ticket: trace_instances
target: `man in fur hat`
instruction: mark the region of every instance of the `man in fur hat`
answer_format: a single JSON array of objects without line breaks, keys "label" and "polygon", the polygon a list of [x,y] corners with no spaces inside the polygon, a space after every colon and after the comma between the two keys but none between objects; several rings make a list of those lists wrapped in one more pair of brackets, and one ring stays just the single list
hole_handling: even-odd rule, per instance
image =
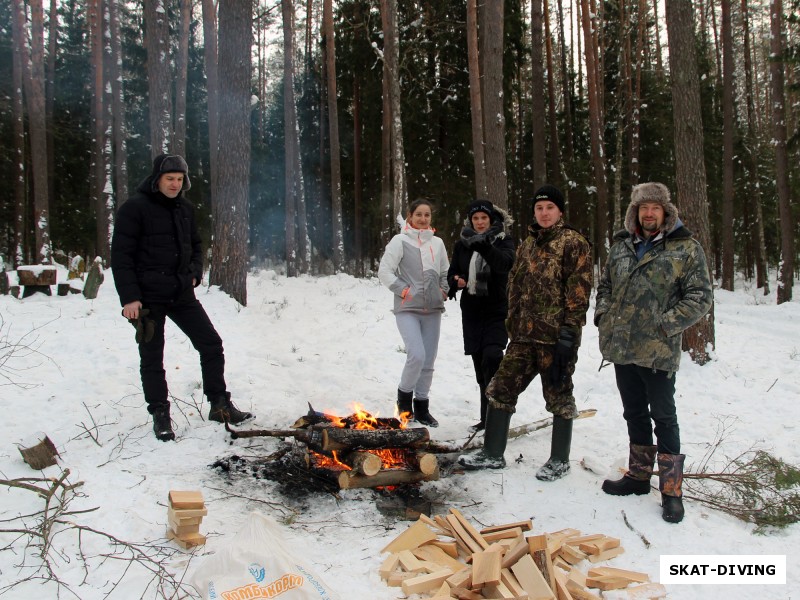
[{"label": "man in fur hat", "polygon": [[[648,494],[655,461],[659,464],[659,488],[662,495],[662,517],[666,522],[679,523],[684,515],[681,487],[685,455],[680,454],[680,436],[674,396],[676,372],[680,362],[682,333],[708,313],[713,301],[711,282],[703,249],[680,220],[667,188],[663,184],[651,182],[634,186],[625,221],[625,230],[616,234],[598,288],[594,321],[599,330],[600,349],[604,360],[613,363],[629,437],[629,464],[627,473],[618,480],[605,480],[601,488],[610,495]],[[653,444],[654,432],[658,444]]]},{"label": "man in fur hat", "polygon": [[208,418],[212,421],[238,423],[253,417],[250,413],[238,410],[231,401],[224,378],[224,357],[222,341],[194,293],[194,288],[200,284],[203,272],[201,240],[198,233],[192,205],[183,197],[183,192],[191,188],[187,164],[182,156],[161,154],[154,159],[152,173],[138,187],[135,194],[119,208],[112,239],[111,266],[115,284],[123,308],[121,314],[135,326],[140,358],[140,374],[148,411],[152,416],[155,436],[162,441],[174,440],[163,359],[165,339],[164,332],[165,320],[168,316],[189,338],[193,347],[199,351],[204,391],[211,405]]}]

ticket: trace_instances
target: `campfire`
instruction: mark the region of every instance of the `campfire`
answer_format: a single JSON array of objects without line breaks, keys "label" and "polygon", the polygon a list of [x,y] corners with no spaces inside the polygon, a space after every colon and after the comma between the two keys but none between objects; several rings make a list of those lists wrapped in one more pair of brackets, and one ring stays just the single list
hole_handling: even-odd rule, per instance
[{"label": "campfire", "polygon": [[339,489],[377,488],[439,479],[439,467],[436,455],[424,450],[430,443],[430,434],[426,428],[409,428],[406,414],[388,418],[374,416],[356,403],[354,412],[346,418],[316,411],[309,404],[309,412],[297,420],[288,430],[235,430],[225,426],[234,438],[262,436],[292,438],[297,442],[294,452],[300,453],[310,474],[336,484]]}]

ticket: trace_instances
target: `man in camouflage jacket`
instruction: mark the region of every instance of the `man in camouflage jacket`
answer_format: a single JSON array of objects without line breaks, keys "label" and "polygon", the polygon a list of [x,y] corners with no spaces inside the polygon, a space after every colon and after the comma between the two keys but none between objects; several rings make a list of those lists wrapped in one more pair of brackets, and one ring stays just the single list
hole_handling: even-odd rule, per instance
[{"label": "man in camouflage jacket", "polygon": [[[536,224],[530,228],[530,234],[517,251],[515,263],[509,275],[509,312],[506,324],[511,342],[499,368],[486,391],[489,403],[485,437],[484,448],[479,452],[461,457],[459,462],[467,468],[498,468],[504,465],[503,455],[510,417],[515,411],[518,397],[538,374],[542,376],[542,388],[547,410],[555,415],[550,459],[536,474],[538,479],[551,481],[564,476],[569,470],[569,452],[571,443],[572,421],[577,415],[572,379],[592,287],[592,269],[590,245],[583,235],[563,222],[564,198],[557,188],[547,185],[537,190],[533,201]],[[490,430],[490,421],[494,421],[495,428]]]},{"label": "man in camouflage jacket", "polygon": [[[634,187],[625,221],[625,230],[616,234],[598,288],[594,323],[598,326],[600,349],[604,360],[613,363],[628,430],[630,447],[628,472],[618,481],[605,480],[602,490],[613,495],[647,494],[657,453],[662,497],[662,517],[669,522],[680,522],[684,512],[681,497],[682,472],[685,455],[680,454],[680,437],[674,397],[675,375],[680,363],[682,332],[706,315],[712,304],[712,288],[703,249],[679,219],[677,208],[671,203],[668,189],[661,183],[645,183]],[[653,432],[658,445],[653,445]]]}]

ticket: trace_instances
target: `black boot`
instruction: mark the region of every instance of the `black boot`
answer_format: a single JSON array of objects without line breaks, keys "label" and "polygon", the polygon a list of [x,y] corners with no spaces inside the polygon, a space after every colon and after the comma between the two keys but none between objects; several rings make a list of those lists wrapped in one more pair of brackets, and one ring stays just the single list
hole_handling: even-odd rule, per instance
[{"label": "black boot", "polygon": [[659,467],[659,489],[662,495],[662,517],[666,522],[675,523],[681,522],[684,516],[684,509],[682,501],[682,484],[685,455],[681,454],[672,455],[659,453],[657,458]]},{"label": "black boot", "polygon": [[414,417],[412,399],[413,401],[413,392],[405,392],[399,389],[397,391],[397,409],[398,417],[402,416],[405,413],[407,419],[411,421]]},{"label": "black boot", "polygon": [[167,404],[166,408],[159,408],[152,413],[153,421],[153,428],[156,438],[161,441],[171,441],[175,439],[175,434],[173,432],[169,406]]},{"label": "black boot", "polygon": [[481,388],[480,405],[480,421],[474,425],[470,426],[470,432],[477,432],[481,431],[485,429],[485,424],[488,405],[488,401],[485,395],[485,388]]},{"label": "black boot", "polygon": [[602,489],[606,494],[621,496],[634,495],[647,495],[650,491],[650,479],[652,475],[657,449],[656,445],[646,445],[630,444],[628,470],[623,477],[617,480],[605,480],[602,485]]},{"label": "black boot", "polygon": [[425,426],[435,428],[439,426],[438,422],[429,412],[429,399],[415,399],[413,400],[414,420]]},{"label": "black boot", "polygon": [[225,422],[236,425],[253,418],[252,412],[239,411],[231,401],[231,394],[227,392],[222,394],[209,395],[210,409],[208,417],[209,420],[219,422]]},{"label": "black boot", "polygon": [[562,478],[569,472],[570,468],[569,459],[571,444],[573,420],[564,418],[560,416],[553,416],[553,428],[551,440],[551,452],[550,457],[546,463],[542,466],[536,474],[536,478],[543,481],[553,481]]},{"label": "black boot", "polygon": [[512,413],[489,406],[487,411],[486,426],[484,436],[484,444],[483,448],[474,452],[460,456],[458,462],[468,470],[491,469],[505,468],[506,463],[504,457],[504,452],[507,444],[508,434]]}]

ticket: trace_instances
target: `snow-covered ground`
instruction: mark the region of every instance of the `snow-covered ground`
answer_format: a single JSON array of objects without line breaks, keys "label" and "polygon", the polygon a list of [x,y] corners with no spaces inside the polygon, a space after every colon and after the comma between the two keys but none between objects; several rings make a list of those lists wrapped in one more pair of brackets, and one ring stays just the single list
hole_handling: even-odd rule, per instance
[{"label": "snow-covered ground", "polygon": [[[59,449],[60,462],[43,473],[54,478],[68,467],[70,483],[83,482],[71,510],[97,509],[68,517],[74,522],[101,530],[130,543],[164,543],[167,492],[171,489],[202,489],[208,510],[201,529],[209,541],[192,557],[179,553],[168,562],[175,572],[192,574],[206,554],[213,553],[239,530],[252,509],[279,520],[287,543],[344,599],[377,600],[403,597],[399,588],[387,588],[378,575],[382,548],[408,526],[378,512],[372,490],[353,490],[296,500],[283,497],[272,482],[245,477],[229,479],[208,465],[229,455],[266,456],[283,442],[265,437],[232,441],[219,424],[206,421],[197,354],[177,328],[168,324],[166,362],[178,442],[164,443],[155,440],[141,391],[133,329],[122,317],[109,272],[96,300],[38,295],[22,300],[0,295],[0,345],[21,342],[21,348],[0,360],[0,373],[19,385],[0,379],[0,404],[6,416],[0,422],[0,478],[40,477],[23,462],[18,449],[47,434]],[[575,381],[578,409],[597,408],[597,415],[575,423],[571,474],[562,480],[544,484],[533,475],[549,454],[549,428],[508,442],[506,470],[453,475],[424,485],[425,496],[440,500],[439,511],[455,506],[478,526],[532,519],[538,533],[570,527],[620,538],[626,550],[612,565],[646,572],[657,581],[661,554],[730,554],[787,555],[786,586],[668,585],[669,599],[800,598],[800,525],[756,535],[753,526],[688,499],[684,523],[672,526],[661,520],[658,494],[620,499],[602,494],[600,482],[626,463],[627,440],[612,368],[602,368],[595,327],[586,326]],[[374,278],[361,280],[346,276],[288,278],[264,269],[248,277],[248,306],[243,308],[217,289],[201,287],[197,293],[225,342],[228,385],[239,407],[257,413],[252,428],[286,428],[307,410],[309,401],[319,410],[347,416],[356,401],[379,416],[391,416],[404,354],[390,309],[391,296]],[[800,301],[779,305],[739,281],[737,292],[716,291],[716,346],[712,362],[700,368],[685,356],[677,378],[677,404],[688,468],[701,459],[724,425],[721,453],[734,456],[754,445],[799,465],[798,406],[800,399]],[[448,301],[431,397],[431,410],[442,425],[431,432],[437,440],[464,440],[478,413],[478,393],[469,357],[463,356],[459,305]],[[90,558],[90,571],[83,572],[74,535],[55,536],[52,555],[55,571],[80,599],[158,597],[148,572],[134,565],[112,592],[128,563],[98,557],[107,548],[89,533],[83,537],[83,553]],[[0,540],[0,588],[30,576],[39,562],[23,536],[2,533]],[[19,526],[18,516],[35,514],[44,505],[29,491],[0,487],[0,529]],[[521,398],[512,427],[546,418],[538,379]],[[11,598],[56,598],[54,583],[29,582],[6,593]]]}]

